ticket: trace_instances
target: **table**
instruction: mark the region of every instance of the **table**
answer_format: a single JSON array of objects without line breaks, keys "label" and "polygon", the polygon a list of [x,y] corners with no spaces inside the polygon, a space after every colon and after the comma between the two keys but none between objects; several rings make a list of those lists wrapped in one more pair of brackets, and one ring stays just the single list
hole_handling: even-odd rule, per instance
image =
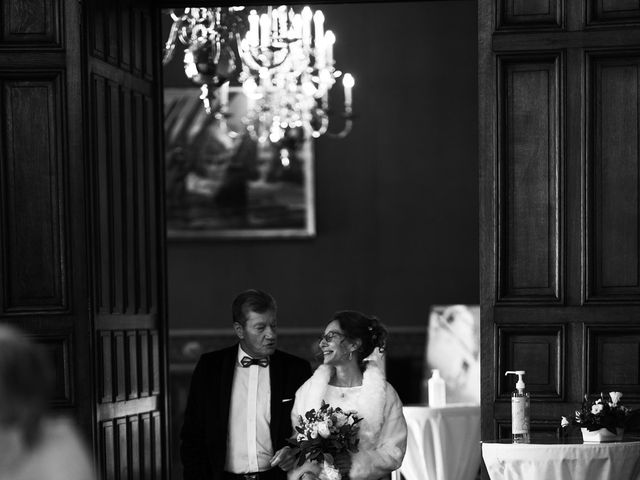
[{"label": "table", "polygon": [[482,442],[482,456],[491,480],[534,480],[543,479],[576,480],[640,480],[640,438],[625,439],[621,442],[603,443],[582,443],[582,438],[574,438],[558,443],[545,443],[513,444],[509,442]]},{"label": "table", "polygon": [[400,471],[406,480],[473,480],[477,476],[481,460],[480,435],[480,405],[453,404],[437,408],[422,406],[404,406],[403,411],[408,428],[407,451]]}]

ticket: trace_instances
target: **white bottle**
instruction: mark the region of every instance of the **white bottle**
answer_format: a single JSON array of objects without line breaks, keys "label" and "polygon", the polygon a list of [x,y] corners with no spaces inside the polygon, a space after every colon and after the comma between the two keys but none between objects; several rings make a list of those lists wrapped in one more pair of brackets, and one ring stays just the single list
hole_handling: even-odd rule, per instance
[{"label": "white bottle", "polygon": [[530,398],[529,393],[524,391],[525,385],[522,377],[526,372],[522,370],[517,371],[507,371],[504,375],[513,374],[518,375],[518,380],[516,384],[516,389],[512,394],[511,402],[512,410],[512,443],[530,443],[530,423],[529,418]]},{"label": "white bottle", "polygon": [[434,369],[431,377],[428,381],[428,397],[429,407],[442,407],[446,405],[446,387],[445,382],[440,376],[438,369]]}]

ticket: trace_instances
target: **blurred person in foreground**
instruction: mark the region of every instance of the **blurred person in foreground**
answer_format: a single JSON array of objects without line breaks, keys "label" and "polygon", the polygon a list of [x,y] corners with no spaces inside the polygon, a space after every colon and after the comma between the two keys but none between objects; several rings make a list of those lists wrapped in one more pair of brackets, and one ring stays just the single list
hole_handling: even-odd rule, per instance
[{"label": "blurred person in foreground", "polygon": [[0,324],[0,480],[91,480],[95,478],[92,466],[86,449],[76,429],[68,419],[54,417],[48,414],[47,408],[54,385],[54,376],[50,363],[41,348],[16,329],[5,324]]},{"label": "blurred person in foreground", "polygon": [[295,451],[286,443],[292,429],[290,415],[296,390],[312,373],[307,361],[276,349],[276,303],[272,296],[260,290],[248,290],[237,295],[232,304],[232,322],[239,343],[223,349],[203,354],[196,365],[191,382],[181,435],[181,456],[184,469],[183,480],[284,480],[295,461]]}]

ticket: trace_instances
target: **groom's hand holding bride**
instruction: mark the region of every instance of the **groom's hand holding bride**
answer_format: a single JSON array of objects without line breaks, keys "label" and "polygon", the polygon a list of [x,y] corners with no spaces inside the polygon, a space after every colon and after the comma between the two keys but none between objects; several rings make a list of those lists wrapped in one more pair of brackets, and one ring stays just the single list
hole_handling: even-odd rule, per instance
[{"label": "groom's hand holding bride", "polygon": [[288,446],[285,446],[276,452],[270,461],[271,467],[278,467],[286,472],[290,470],[294,467],[296,460],[295,450]]}]

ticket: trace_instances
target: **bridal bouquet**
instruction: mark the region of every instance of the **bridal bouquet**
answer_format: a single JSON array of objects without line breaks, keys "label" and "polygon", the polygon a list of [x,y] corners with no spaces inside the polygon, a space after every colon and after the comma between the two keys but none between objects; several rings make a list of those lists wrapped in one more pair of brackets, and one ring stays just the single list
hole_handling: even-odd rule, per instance
[{"label": "bridal bouquet", "polygon": [[585,428],[589,431],[594,431],[604,428],[615,434],[617,428],[625,428],[637,415],[637,411],[633,411],[619,402],[622,396],[622,392],[609,392],[608,397],[601,393],[598,395],[585,395],[580,410],[576,410],[572,419],[562,417],[561,427],[565,428],[572,424],[581,428]]},{"label": "bridal bouquet", "polygon": [[359,423],[362,419],[354,411],[345,411],[338,407],[334,408],[322,401],[319,410],[313,409],[298,417],[298,424],[295,428],[298,433],[295,439],[289,442],[299,449],[297,465],[301,466],[306,460],[322,463],[322,471],[319,477],[323,480],[340,480],[343,474],[348,474],[348,472],[340,472],[336,467],[336,457],[358,452],[358,440]]}]

